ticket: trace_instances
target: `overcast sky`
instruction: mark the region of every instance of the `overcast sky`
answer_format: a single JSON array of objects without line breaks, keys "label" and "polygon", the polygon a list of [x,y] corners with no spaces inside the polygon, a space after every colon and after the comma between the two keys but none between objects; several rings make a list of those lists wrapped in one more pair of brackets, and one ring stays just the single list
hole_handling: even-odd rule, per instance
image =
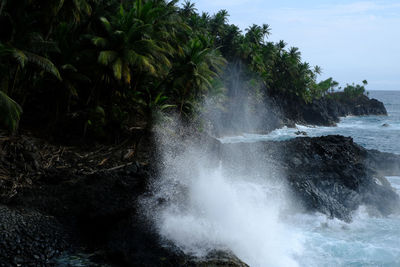
[{"label": "overcast sky", "polygon": [[361,83],[365,78],[369,83],[367,90],[400,90],[400,0],[366,1],[336,0],[201,0],[193,0],[199,12],[206,12],[213,14],[222,9],[226,9],[230,13],[229,22],[237,25],[243,30],[253,23],[258,24],[268,23],[272,29],[271,41],[285,40],[289,46],[295,46],[300,48],[303,59],[313,65],[318,65],[322,67],[323,73],[322,78],[332,77],[343,85],[354,82]]}]

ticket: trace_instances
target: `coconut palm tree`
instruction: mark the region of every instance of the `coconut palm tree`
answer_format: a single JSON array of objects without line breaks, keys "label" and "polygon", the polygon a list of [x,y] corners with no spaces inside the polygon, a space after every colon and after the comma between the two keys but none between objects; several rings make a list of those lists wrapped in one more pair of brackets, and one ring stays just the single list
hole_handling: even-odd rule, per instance
[{"label": "coconut palm tree", "polygon": [[205,96],[212,87],[212,82],[222,70],[222,68],[226,62],[224,58],[219,54],[218,50],[210,47],[210,40],[203,36],[199,36],[189,41],[189,42],[184,48],[184,54],[176,60],[177,62],[173,67],[170,74],[170,79],[172,82],[172,87],[174,90],[173,96],[178,106],[180,115],[189,115],[193,109],[195,101]]},{"label": "coconut palm tree", "polygon": [[182,16],[186,17],[190,17],[196,14],[197,8],[196,9],[195,4],[187,0],[185,0],[183,4],[180,12],[181,12]]},{"label": "coconut palm tree", "polygon": [[98,62],[107,67],[112,71],[112,75],[117,81],[121,81],[128,85],[132,84],[137,86],[138,80],[132,80],[132,76],[138,77],[144,73],[148,75],[156,77],[165,72],[165,68],[170,68],[170,62],[168,58],[170,51],[167,50],[168,45],[159,40],[151,38],[155,35],[154,29],[155,25],[151,23],[156,21],[158,17],[157,9],[149,2],[143,4],[138,0],[136,7],[127,11],[121,6],[119,14],[110,20],[104,17],[99,18],[104,29],[100,34],[92,37],[92,42],[98,49]]},{"label": "coconut palm tree", "polygon": [[261,45],[265,43],[265,39],[270,35],[270,28],[268,24],[264,24],[261,26],[254,24],[248,28],[246,28],[246,39],[250,42],[257,45]]}]

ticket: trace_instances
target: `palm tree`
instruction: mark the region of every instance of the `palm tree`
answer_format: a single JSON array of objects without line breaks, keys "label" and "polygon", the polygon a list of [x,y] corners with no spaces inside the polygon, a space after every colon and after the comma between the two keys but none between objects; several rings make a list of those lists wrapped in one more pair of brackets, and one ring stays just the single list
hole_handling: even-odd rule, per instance
[{"label": "palm tree", "polygon": [[318,75],[321,75],[322,73],[322,68],[320,66],[316,65],[314,68],[314,73]]},{"label": "palm tree", "polygon": [[174,97],[178,105],[180,114],[189,115],[193,109],[194,101],[200,99],[206,95],[212,87],[212,82],[222,70],[221,69],[226,62],[224,58],[219,53],[217,49],[210,48],[210,40],[203,36],[200,36],[189,41],[189,42],[184,48],[184,55],[178,58],[176,63],[171,70],[170,76],[174,90]]},{"label": "palm tree", "polygon": [[222,45],[222,39],[224,35],[225,30],[229,14],[226,10],[221,10],[215,14],[211,19],[209,23],[210,27],[210,32],[211,36],[214,36],[216,43],[217,47],[218,46]]},{"label": "palm tree", "polygon": [[291,47],[289,50],[289,55],[292,60],[296,63],[300,62],[301,58],[301,53],[297,47]]},{"label": "palm tree", "polygon": [[111,20],[104,17],[100,18],[101,23],[104,31],[99,35],[91,37],[93,44],[99,49],[98,58],[98,62],[103,65],[108,67],[112,72],[112,76],[118,81],[122,81],[128,85],[130,84],[137,85],[138,81],[132,80],[132,75],[135,75],[137,79],[143,73],[155,77],[166,71],[165,68],[170,68],[168,45],[159,40],[151,39],[155,34],[154,29],[155,25],[150,23],[157,21],[157,10],[148,2],[143,5],[138,0],[136,7],[126,12],[121,5],[119,14]]},{"label": "palm tree", "polygon": [[[167,2],[159,0],[151,1],[144,1],[136,0],[128,11],[122,5],[118,14],[110,19],[101,16],[100,21],[102,28],[91,40],[97,49],[97,60],[105,69],[101,79],[105,82],[103,88],[106,92],[99,92],[103,95],[109,95],[107,100],[109,106],[116,100],[122,108],[142,114],[149,127],[153,124],[153,114],[170,107],[165,98],[163,83],[167,78],[172,65],[171,62],[175,57],[182,56],[184,52],[181,45],[185,43],[189,29],[182,21],[175,5],[176,1]],[[114,88],[113,93],[108,89]]]},{"label": "palm tree", "polygon": [[100,0],[59,0],[55,1],[53,0],[48,3],[52,12],[53,19],[56,19],[59,15],[62,20],[70,22],[74,24],[80,23],[84,17],[90,16],[92,13],[93,5],[97,4]]},{"label": "palm tree", "polygon": [[185,0],[183,4],[182,3],[181,14],[185,17],[190,17],[195,14],[196,14],[197,9],[195,8],[195,4],[187,0]]},{"label": "palm tree", "polygon": [[246,38],[249,42],[257,45],[261,45],[265,43],[265,39],[270,35],[270,28],[268,24],[263,24],[263,26],[259,26],[255,24],[254,24],[248,28],[246,28]]}]

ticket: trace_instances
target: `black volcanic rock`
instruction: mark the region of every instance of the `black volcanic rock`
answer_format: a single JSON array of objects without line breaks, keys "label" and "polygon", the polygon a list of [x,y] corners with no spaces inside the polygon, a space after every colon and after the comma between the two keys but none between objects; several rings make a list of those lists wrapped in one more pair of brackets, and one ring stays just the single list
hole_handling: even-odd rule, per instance
[{"label": "black volcanic rock", "polygon": [[[354,143],[352,138],[340,136],[327,136],[315,138],[304,137],[282,142],[267,142],[226,144],[222,145],[221,157],[223,162],[236,172],[249,173],[263,175],[267,178],[273,178],[279,171],[283,170],[282,178],[286,178],[290,189],[307,210],[321,212],[330,216],[350,222],[352,212],[361,205],[365,205],[375,214],[386,215],[399,211],[400,204],[398,196],[390,186],[389,182],[381,175],[380,169],[384,168],[382,157],[377,157],[377,152],[369,151]],[[394,174],[398,174],[399,169],[391,168]]]},{"label": "black volcanic rock", "polygon": [[296,97],[279,95],[266,98],[257,106],[249,110],[243,107],[245,100],[238,100],[230,105],[225,111],[213,110],[214,117],[209,118],[213,134],[217,136],[231,135],[240,134],[244,132],[265,133],[284,126],[293,127],[297,124],[328,126],[334,126],[342,117],[350,115],[360,116],[365,115],[387,115],[386,109],[383,103],[375,99],[370,99],[367,95],[362,95],[355,97],[346,96],[343,92],[337,92],[318,99],[314,99],[311,103],[307,103]]},{"label": "black volcanic rock", "polygon": [[68,235],[64,228],[57,219],[52,216],[44,215],[39,212],[30,209],[9,207],[0,204],[0,266],[41,266],[49,264],[50,260],[66,248],[68,240]]},{"label": "black volcanic rock", "polygon": [[[87,173],[69,169],[58,168],[42,169],[39,164],[40,174],[31,185],[18,188],[12,196],[0,200],[0,266],[12,266],[17,263],[26,266],[53,266],[54,258],[64,250],[74,258],[82,252],[96,253],[96,263],[118,266],[247,266],[229,252],[215,251],[202,260],[186,255],[178,248],[161,239],[152,225],[141,212],[138,205],[140,197],[151,195],[147,187],[157,175],[156,170],[152,167],[133,162],[125,167],[108,169]],[[291,192],[307,211],[316,211],[350,222],[352,211],[365,204],[375,215],[388,215],[399,210],[399,198],[383,175],[399,175],[400,156],[367,150],[354,143],[352,139],[340,136],[331,136],[315,138],[304,137],[282,142],[270,142],[222,144],[214,138],[202,136],[198,141],[206,153],[211,153],[215,156],[210,159],[210,166],[216,166],[219,161],[236,175],[256,175],[270,179],[285,179]],[[187,144],[177,142],[176,146],[186,146]],[[25,164],[34,164],[31,159]],[[94,262],[89,265],[96,266]]]},{"label": "black volcanic rock", "polygon": [[286,119],[295,123],[315,125],[332,126],[339,122],[340,117],[351,115],[359,116],[364,115],[387,115],[386,109],[383,103],[375,99],[370,99],[366,94],[351,98],[347,97],[341,91],[333,94],[317,100],[315,100],[310,103],[305,103],[299,99],[283,98],[275,98],[276,108],[279,108]]},{"label": "black volcanic rock", "polygon": [[[22,189],[6,203],[16,208],[0,205],[0,266],[13,266],[18,263],[24,266],[73,266],[69,259],[92,266],[207,266],[231,266],[244,267],[248,266],[231,253],[220,251],[215,251],[204,258],[200,259],[185,254],[178,248],[162,240],[152,225],[138,209],[139,196],[151,193],[147,191],[147,185],[154,174],[153,170],[139,164],[134,164],[115,170],[106,170],[84,175],[79,175],[56,169],[46,171],[43,175],[41,185]],[[79,258],[88,253],[96,252],[96,259]],[[67,255],[59,256],[64,250]]]}]

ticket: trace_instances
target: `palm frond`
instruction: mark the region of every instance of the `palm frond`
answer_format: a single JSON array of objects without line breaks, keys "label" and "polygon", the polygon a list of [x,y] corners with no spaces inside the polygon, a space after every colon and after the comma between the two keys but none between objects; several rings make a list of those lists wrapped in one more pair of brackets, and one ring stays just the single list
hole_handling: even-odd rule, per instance
[{"label": "palm frond", "polygon": [[107,65],[108,65],[115,61],[118,56],[117,52],[108,50],[105,50],[100,52],[98,58],[98,62],[106,66]]},{"label": "palm frond", "polygon": [[95,46],[102,47],[106,47],[108,43],[108,40],[102,37],[97,36],[92,38],[92,42]]},{"label": "palm frond", "polygon": [[4,92],[0,90],[0,126],[8,129],[9,131],[14,132],[18,127],[18,126],[22,112],[22,108],[12,99]]},{"label": "palm frond", "polygon": [[38,66],[44,70],[45,71],[54,75],[57,79],[62,80],[61,76],[57,68],[50,60],[46,58],[30,52],[26,51],[24,51],[24,53],[26,56],[28,60],[28,62],[30,62]]},{"label": "palm frond", "polygon": [[103,26],[106,30],[107,32],[111,33],[112,31],[112,26],[108,19],[104,17],[101,17],[100,20],[102,22]]},{"label": "palm frond", "polygon": [[114,76],[117,80],[121,80],[122,76],[122,71],[123,67],[122,65],[122,61],[119,57],[114,63],[112,67],[113,68]]},{"label": "palm frond", "polygon": [[12,52],[12,54],[14,58],[20,65],[23,68],[28,61],[28,58],[25,52],[22,51],[17,49],[13,49]]}]

